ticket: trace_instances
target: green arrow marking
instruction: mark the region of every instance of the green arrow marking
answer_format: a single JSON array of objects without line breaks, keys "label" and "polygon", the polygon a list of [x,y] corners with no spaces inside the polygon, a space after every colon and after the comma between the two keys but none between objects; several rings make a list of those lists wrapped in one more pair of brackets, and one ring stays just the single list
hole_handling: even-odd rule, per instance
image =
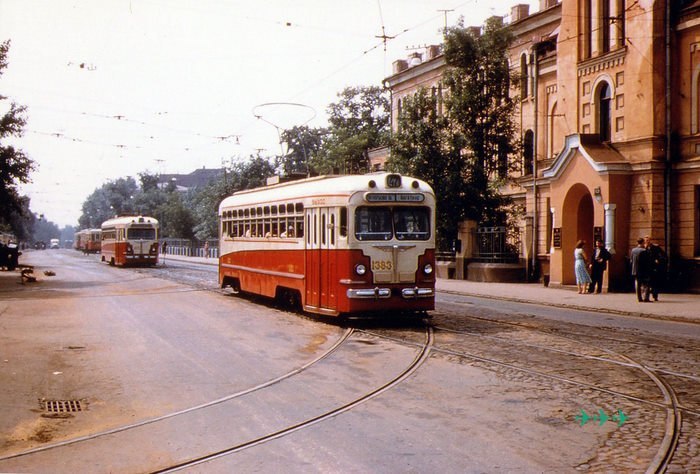
[{"label": "green arrow marking", "polygon": [[584,426],[590,419],[590,417],[582,408],[581,410],[581,414],[576,416],[575,415],[575,420],[579,421],[580,422],[580,426]]},{"label": "green arrow marking", "polygon": [[629,419],[622,411],[623,410],[618,410],[618,413],[613,415],[612,418],[614,422],[615,420],[618,424],[618,427],[621,427],[625,422],[625,421]]},{"label": "green arrow marking", "polygon": [[601,409],[599,409],[599,415],[595,418],[599,420],[599,426],[601,426],[605,424],[609,419],[609,418],[605,412]]}]

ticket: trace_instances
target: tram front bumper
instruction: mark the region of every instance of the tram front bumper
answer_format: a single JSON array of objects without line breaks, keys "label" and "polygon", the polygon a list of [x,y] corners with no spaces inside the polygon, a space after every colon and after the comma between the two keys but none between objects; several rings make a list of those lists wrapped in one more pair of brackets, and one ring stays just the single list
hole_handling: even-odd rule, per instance
[{"label": "tram front bumper", "polygon": [[[379,299],[390,298],[392,294],[392,290],[389,288],[384,288],[374,287],[376,288],[356,289],[348,289],[346,294],[349,299]],[[412,288],[405,288],[401,290],[401,296],[405,299],[429,298],[434,296],[434,288],[426,288],[414,287]]]}]

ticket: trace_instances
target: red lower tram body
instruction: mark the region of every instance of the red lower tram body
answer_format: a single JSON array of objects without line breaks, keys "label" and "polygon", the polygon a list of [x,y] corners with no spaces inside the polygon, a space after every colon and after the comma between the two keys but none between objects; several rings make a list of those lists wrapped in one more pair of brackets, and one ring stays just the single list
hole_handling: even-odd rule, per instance
[{"label": "red lower tram body", "polygon": [[[372,271],[372,262],[361,250],[316,249],[312,250],[243,250],[220,256],[219,281],[222,287],[229,285],[237,290],[272,297],[292,299],[300,304],[305,311],[327,315],[351,315],[361,313],[394,312],[421,312],[434,309],[435,276],[433,272],[427,274],[420,270],[426,267],[435,268],[434,250],[430,249],[417,256],[415,273],[405,272],[398,274],[383,271],[381,276]],[[358,275],[355,269],[359,263],[367,269],[365,275]]]},{"label": "red lower tram body", "polygon": [[101,248],[102,260],[117,266],[143,266],[156,265],[158,262],[158,255],[159,247],[158,242],[150,241],[137,241],[115,242],[103,241]]}]

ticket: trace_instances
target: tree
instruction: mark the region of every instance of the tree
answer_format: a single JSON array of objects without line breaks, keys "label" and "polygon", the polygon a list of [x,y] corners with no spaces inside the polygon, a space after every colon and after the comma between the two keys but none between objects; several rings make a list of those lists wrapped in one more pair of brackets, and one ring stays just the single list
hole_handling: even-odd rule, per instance
[{"label": "tree", "polygon": [[250,156],[248,161],[235,163],[231,168],[225,182],[214,182],[197,192],[190,202],[195,222],[193,229],[197,239],[203,240],[216,237],[218,233],[218,207],[223,199],[234,192],[266,185],[266,178],[274,175],[278,164],[258,155]]},{"label": "tree", "polygon": [[95,190],[84,202],[82,208],[82,214],[79,219],[80,228],[93,228],[100,227],[101,223],[117,215],[125,213],[136,213],[134,200],[139,190],[135,180],[131,177],[127,177],[108,182]]},{"label": "tree", "polygon": [[507,49],[511,39],[510,33],[494,18],[487,21],[483,34],[478,36],[461,26],[450,29],[445,40],[445,56],[448,67],[443,77],[443,89],[450,92],[444,99],[421,88],[413,97],[404,98],[396,132],[392,141],[391,157],[388,165],[390,169],[415,175],[428,181],[437,192],[437,224],[439,249],[449,250],[457,232],[457,222],[468,217],[482,225],[508,225],[509,201],[498,192],[498,187],[506,178],[511,165],[508,159],[518,148],[513,120],[514,103],[509,97],[510,73],[507,60]]},{"label": "tree", "polygon": [[341,172],[348,174],[355,174],[368,172],[369,166],[366,150],[389,144],[389,101],[383,89],[375,86],[368,87],[348,87],[338,94],[339,101],[328,106],[329,121],[329,135],[318,155],[311,160],[314,168],[323,173]]},{"label": "tree", "polygon": [[514,119],[515,102],[510,97],[509,90],[512,80],[508,62],[507,50],[513,39],[512,33],[503,26],[501,17],[491,17],[485,24],[483,34],[477,35],[461,26],[450,28],[445,39],[445,56],[448,68],[443,80],[450,93],[445,100],[447,114],[453,127],[463,138],[465,143],[466,179],[469,207],[466,211],[466,215],[484,225],[504,225],[506,220],[504,209],[507,200],[498,193],[497,185],[505,179],[515,163],[508,160],[518,149]]},{"label": "tree", "polygon": [[421,88],[414,96],[405,98],[402,105],[402,114],[399,118],[399,127],[392,141],[391,156],[387,165],[388,169],[424,179],[434,190],[439,190],[436,209],[437,245],[441,250],[450,250],[456,237],[458,224],[464,218],[468,204],[464,190],[465,162],[461,155],[464,144],[462,137],[454,132],[447,117],[438,113],[438,98]]},{"label": "tree", "polygon": [[161,233],[162,237],[173,237],[187,239],[191,239],[195,236],[193,229],[195,225],[193,214],[185,203],[185,199],[180,192],[174,191],[168,194],[167,201],[157,210],[157,214],[160,219]]},{"label": "tree", "polygon": [[59,227],[54,223],[42,218],[35,221],[33,240],[37,242],[43,242],[48,244],[51,239],[56,238],[60,238],[61,233]]},{"label": "tree", "polygon": [[[24,115],[26,108],[11,101],[9,109],[0,119],[0,225],[4,224],[10,227],[18,223],[17,217],[31,218],[27,215],[28,208],[18,190],[17,185],[21,183],[28,183],[30,174],[34,169],[34,162],[21,151],[6,143],[7,138],[21,136],[26,122]],[[10,44],[9,40],[0,44],[0,77],[7,66],[7,56]],[[0,95],[0,101],[8,100],[6,96]],[[16,233],[22,229],[12,228]],[[10,217],[14,214],[15,218]]]},{"label": "tree", "polygon": [[327,128],[310,128],[306,126],[296,126],[282,132],[281,137],[282,141],[287,143],[288,153],[284,156],[280,158],[283,175],[290,176],[296,174],[314,174],[310,166],[311,159],[319,153],[329,132]]}]

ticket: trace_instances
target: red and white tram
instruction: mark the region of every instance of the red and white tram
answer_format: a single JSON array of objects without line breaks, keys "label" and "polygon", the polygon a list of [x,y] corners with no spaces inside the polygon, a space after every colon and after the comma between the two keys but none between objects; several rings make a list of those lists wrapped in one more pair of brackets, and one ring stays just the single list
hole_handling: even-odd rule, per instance
[{"label": "red and white tram", "polygon": [[114,265],[122,266],[133,265],[157,265],[159,248],[158,237],[159,223],[155,218],[143,216],[120,216],[103,222],[101,226],[102,241],[101,246],[102,260]]},{"label": "red and white tram", "polygon": [[91,253],[99,253],[101,249],[101,229],[84,229],[76,233],[75,236],[74,248],[81,251],[86,254]]},{"label": "red and white tram", "polygon": [[435,277],[435,196],[429,185],[421,180],[395,174],[380,174],[344,176],[323,176],[279,184],[236,193],[222,201],[219,207],[220,235],[219,284],[246,292],[297,302],[305,311],[326,315],[349,315],[361,313],[396,311],[424,311],[434,309]]}]

